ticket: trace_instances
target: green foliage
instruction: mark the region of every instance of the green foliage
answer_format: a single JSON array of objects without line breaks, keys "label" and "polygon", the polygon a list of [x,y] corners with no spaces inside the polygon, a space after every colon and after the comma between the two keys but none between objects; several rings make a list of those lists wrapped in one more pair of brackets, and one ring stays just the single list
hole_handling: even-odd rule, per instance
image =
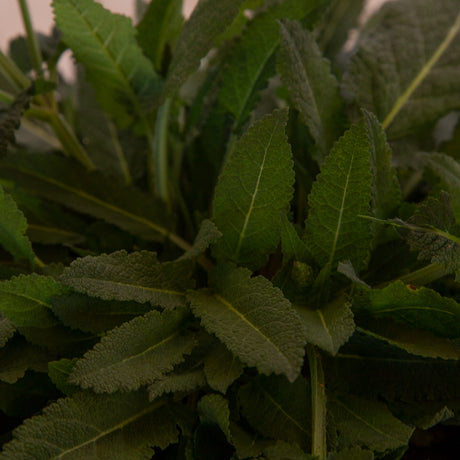
[{"label": "green foliage", "polygon": [[[460,14],[457,0],[390,1],[361,24],[364,0],[201,0],[188,20],[182,17],[182,0],[137,0],[139,23],[103,8],[96,0],[53,0],[57,31],[50,37],[36,36],[29,24],[26,1],[23,7],[27,32],[0,59],[0,444],[0,459],[65,459],[308,460],[387,460],[404,458],[413,430],[457,424],[460,395],[460,177],[458,143]],[[57,60],[70,47],[78,65],[75,85],[61,78]],[[358,28],[357,43],[347,42],[352,28]]]}]

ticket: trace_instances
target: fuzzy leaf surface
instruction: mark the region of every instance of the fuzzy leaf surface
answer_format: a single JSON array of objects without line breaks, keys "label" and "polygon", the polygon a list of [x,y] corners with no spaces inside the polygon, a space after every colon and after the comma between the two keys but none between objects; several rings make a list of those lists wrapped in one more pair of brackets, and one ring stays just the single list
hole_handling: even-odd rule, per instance
[{"label": "fuzzy leaf surface", "polygon": [[61,399],[44,409],[43,414],[34,417],[15,430],[13,440],[4,446],[0,458],[6,460],[24,460],[32,458],[54,458],[78,460],[83,459],[102,459],[131,460],[150,459],[153,453],[153,446],[163,448],[177,441],[178,434],[175,421],[169,409],[162,400],[149,404],[145,392],[132,392],[127,394],[105,395],[96,395],[89,393],[79,393],[65,399]]},{"label": "fuzzy leaf surface", "polygon": [[64,272],[61,278],[63,283],[82,293],[106,300],[134,301],[142,303],[149,302],[153,305],[160,305],[164,308],[169,308],[185,304],[185,290],[194,286],[194,282],[189,279],[190,271],[189,265],[171,262],[160,263],[155,253],[144,251],[129,253],[122,250],[108,255],[94,256],[89,256],[75,260]]},{"label": "fuzzy leaf surface", "polygon": [[133,187],[127,187],[114,180],[97,172],[89,173],[77,163],[69,159],[47,154],[32,154],[16,153],[0,161],[0,176],[17,182],[22,188],[39,196],[61,204],[78,212],[102,219],[131,233],[142,237],[148,240],[158,239],[159,235],[165,236],[169,234],[170,223],[163,206],[150,196]]},{"label": "fuzzy leaf surface", "polygon": [[205,57],[214,44],[215,40],[232,22],[239,10],[239,6],[244,0],[202,0],[197,6],[190,17],[184,25],[180,34],[173,58],[169,68],[163,92],[166,97],[173,95],[182,85],[193,71],[197,70],[201,59]]},{"label": "fuzzy leaf surface", "polygon": [[348,303],[342,298],[329,303],[321,309],[314,310],[310,308],[302,306],[297,306],[296,310],[301,319],[303,320],[307,342],[315,345],[333,355],[337,353],[340,347],[350,338],[354,331],[355,327],[353,319],[353,314]]},{"label": "fuzzy leaf surface", "polygon": [[128,126],[133,119],[132,111],[141,115],[140,100],[152,97],[159,91],[160,81],[154,70],[152,63],[144,56],[141,49],[136,42],[135,31],[130,19],[125,16],[111,12],[92,0],[54,0],[53,4],[56,24],[63,33],[63,40],[72,50],[77,61],[85,67],[87,77],[96,90],[96,96],[100,104],[117,122],[121,126]]},{"label": "fuzzy leaf surface", "polygon": [[310,210],[306,223],[306,230],[305,241],[319,264],[323,266],[329,263],[332,269],[336,269],[338,261],[351,260],[354,267],[358,270],[366,266],[370,251],[369,247],[371,239],[369,223],[357,215],[368,215],[371,196],[371,183],[369,143],[364,125],[360,123],[352,126],[335,144],[331,152],[324,163],[308,198]]},{"label": "fuzzy leaf surface", "polygon": [[6,318],[1,312],[0,315],[0,347],[3,347],[7,342],[14,334],[16,329],[13,323]]},{"label": "fuzzy leaf surface", "polygon": [[207,248],[218,240],[222,235],[222,234],[217,228],[215,224],[209,219],[206,219],[201,223],[199,231],[194,241],[192,248],[183,254],[178,260],[194,259],[198,257],[205,252]]},{"label": "fuzzy leaf surface", "polygon": [[377,451],[382,452],[391,449],[395,449],[407,444],[414,429],[406,425],[393,416],[385,404],[375,401],[366,400],[348,395],[344,396],[335,395],[328,400],[328,410],[332,413],[334,422],[346,444],[351,446],[358,445],[363,445]]},{"label": "fuzzy leaf surface", "polygon": [[290,384],[282,377],[272,377],[266,378],[262,377],[240,388],[238,395],[243,415],[254,429],[264,437],[283,440],[289,442],[295,442],[304,449],[308,448],[311,437],[311,428],[309,415],[310,411],[310,391],[304,378],[300,377]]},{"label": "fuzzy leaf surface", "polygon": [[5,249],[12,254],[15,259],[27,259],[32,263],[35,257],[31,244],[28,238],[25,234],[27,229],[27,222],[24,215],[18,207],[14,200],[9,194],[5,193],[0,184],[0,244]]},{"label": "fuzzy leaf surface", "polygon": [[446,0],[441,3],[435,0],[421,0],[414,3],[410,0],[386,3],[380,10],[366,25],[361,34],[357,52],[350,61],[348,72],[344,79],[344,89],[354,100],[359,107],[363,107],[375,113],[385,129],[389,127],[388,132],[390,139],[403,136],[428,123],[432,123],[443,115],[460,107],[460,81],[458,76],[460,69],[460,51],[457,45],[460,27],[460,13],[457,0]]},{"label": "fuzzy leaf surface", "polygon": [[302,28],[301,24],[295,21],[284,20],[280,22],[281,34],[281,44],[278,56],[278,70],[284,84],[288,89],[294,105],[299,112],[303,122],[307,125],[319,151],[318,158],[321,164],[326,157],[332,145],[342,132],[343,109],[337,80],[331,72],[330,62],[323,57],[316,43],[313,33]]},{"label": "fuzzy leaf surface", "polygon": [[84,388],[91,388],[98,393],[102,392],[129,391],[136,390],[141,386],[151,383],[165,373],[171,371],[174,365],[184,361],[184,355],[189,354],[195,345],[195,337],[193,333],[184,331],[185,326],[190,318],[183,310],[168,310],[161,313],[157,311],[152,311],[141,317],[136,318],[111,331],[91,350],[80,360],[76,364],[69,379],[70,383],[78,384]]},{"label": "fuzzy leaf surface", "polygon": [[257,269],[267,260],[269,254],[275,250],[280,238],[280,214],[286,213],[293,194],[294,176],[292,154],[285,133],[288,113],[286,109],[266,116],[255,124],[241,138],[225,163],[216,188],[213,206],[213,220],[224,236],[215,244],[214,251],[216,257],[224,258]]},{"label": "fuzzy leaf surface", "polygon": [[256,367],[261,373],[268,374],[272,373],[283,374],[291,381],[295,380],[299,373],[303,360],[305,340],[302,322],[288,300],[284,298],[280,290],[274,287],[266,278],[259,276],[251,278],[251,272],[243,268],[235,269],[228,265],[223,265],[210,272],[210,285],[213,290],[187,291],[193,313],[200,318],[203,325],[209,332],[216,335],[227,347],[235,355],[245,364]]},{"label": "fuzzy leaf surface", "polygon": [[48,375],[50,379],[53,383],[64,395],[69,396],[81,390],[77,385],[73,385],[68,383],[68,379],[77,360],[77,358],[71,359],[63,359],[56,361],[50,361],[48,364]]}]

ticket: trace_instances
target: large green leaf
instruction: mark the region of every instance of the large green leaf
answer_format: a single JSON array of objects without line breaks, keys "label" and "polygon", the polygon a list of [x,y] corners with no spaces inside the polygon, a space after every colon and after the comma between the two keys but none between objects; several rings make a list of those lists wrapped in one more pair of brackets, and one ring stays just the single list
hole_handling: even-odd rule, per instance
[{"label": "large green leaf", "polygon": [[337,80],[331,72],[330,62],[323,58],[312,33],[303,29],[299,22],[285,20],[280,23],[281,31],[281,45],[278,57],[278,70],[284,84],[288,89],[294,105],[299,112],[303,122],[307,125],[318,149],[316,159],[322,164],[334,142],[343,132],[343,109]]},{"label": "large green leaf", "polygon": [[302,322],[288,300],[284,298],[280,290],[274,287],[266,278],[259,276],[251,278],[251,271],[241,268],[234,269],[229,266],[221,266],[210,272],[210,284],[214,292],[203,290],[188,292],[192,310],[200,318],[203,325],[208,331],[216,335],[227,347],[234,354],[245,364],[257,367],[260,373],[268,374],[273,373],[286,375],[291,382],[298,376],[303,360],[305,340]]},{"label": "large green leaf", "polygon": [[209,422],[217,424],[224,434],[227,440],[231,441],[230,424],[230,416],[229,401],[222,396],[217,394],[209,394],[202,397],[198,403],[197,409],[200,415],[200,420],[203,422]]},{"label": "large green leaf", "polygon": [[290,442],[295,442],[306,450],[309,446],[311,436],[310,413],[310,392],[306,380],[301,376],[291,384],[282,377],[257,378],[251,383],[241,387],[238,394],[243,415],[254,429],[263,436],[274,439],[278,439]]},{"label": "large green leaf", "polygon": [[214,44],[216,38],[230,25],[234,18],[238,14],[239,6],[244,0],[201,0],[188,20],[183,27],[169,69],[163,92],[165,96],[173,95],[186,80],[189,75],[198,68],[201,58],[205,57]]},{"label": "large green leaf", "polygon": [[149,240],[156,239],[161,235],[164,237],[170,234],[169,228],[170,224],[162,204],[134,187],[126,187],[120,183],[99,173],[90,173],[78,164],[69,159],[47,154],[28,154],[16,153],[0,161],[0,176],[14,180],[26,190],[80,212],[106,221],[134,234]]},{"label": "large green leaf", "polygon": [[23,214],[18,208],[14,200],[9,194],[5,193],[0,184],[0,244],[17,259],[27,259],[33,263],[35,256],[30,242],[25,234],[27,227],[27,222]]},{"label": "large green leaf", "polygon": [[84,65],[87,77],[96,90],[96,96],[101,106],[122,126],[128,125],[133,119],[133,113],[142,114],[140,100],[153,97],[159,91],[160,81],[154,70],[152,63],[143,55],[141,49],[136,42],[135,31],[130,19],[125,16],[112,13],[93,0],[54,0],[53,4],[56,24],[63,33],[63,40],[72,50],[77,61]]},{"label": "large green leaf", "polygon": [[385,129],[389,127],[389,137],[393,138],[402,136],[425,124],[433,122],[446,113],[460,107],[460,81],[458,77],[460,62],[460,49],[456,45],[460,28],[460,13],[457,0],[420,0],[416,2],[409,0],[402,0],[397,2],[389,2],[369,21],[360,35],[357,52],[350,61],[348,72],[344,79],[344,88],[357,104],[375,113]]},{"label": "large green leaf", "polygon": [[15,430],[13,440],[5,445],[0,458],[7,460],[17,460],[55,458],[74,460],[107,458],[119,460],[139,460],[152,458],[154,446],[163,448],[177,441],[178,432],[174,418],[163,400],[157,401],[149,404],[146,394],[142,392],[130,392],[132,393],[109,395],[95,395],[91,393],[79,393],[70,398],[61,399],[44,409],[43,414],[36,416]]},{"label": "large green leaf", "polygon": [[269,78],[275,74],[275,56],[280,40],[279,26],[276,20],[284,18],[293,19],[301,19],[324,2],[324,0],[314,0],[307,2],[300,2],[296,0],[287,0],[273,6],[249,23],[240,39],[226,60],[227,68],[223,75],[222,88],[219,97],[219,104],[229,112],[233,114],[240,126],[245,122],[259,97],[259,91],[265,87]]},{"label": "large green leaf", "polygon": [[7,342],[14,334],[16,329],[13,323],[6,318],[1,312],[0,315],[0,347],[3,347]]},{"label": "large green leaf", "polygon": [[216,257],[225,258],[258,269],[267,259],[269,254],[275,250],[280,238],[280,213],[286,213],[293,194],[294,173],[291,150],[286,138],[285,129],[287,121],[287,110],[277,111],[254,124],[246,134],[238,141],[224,166],[216,188],[213,209],[213,218],[219,230],[223,233],[223,237],[217,241],[214,250]]},{"label": "large green leaf", "polygon": [[134,252],[129,254],[122,249],[109,255],[89,256],[75,260],[64,272],[61,278],[63,283],[82,293],[108,300],[135,301],[143,303],[148,301],[153,305],[160,305],[165,308],[174,307],[185,303],[185,290],[194,287],[194,282],[190,278],[190,267],[189,263],[159,262],[155,253],[144,251]]},{"label": "large green leaf", "polygon": [[332,269],[336,269],[338,261],[350,260],[357,270],[361,269],[366,266],[369,257],[371,236],[369,222],[358,216],[368,214],[371,200],[371,181],[369,144],[367,134],[363,123],[353,125],[337,142],[325,162],[308,198],[310,210],[306,223],[306,229],[305,240],[313,255],[321,266],[330,265]]},{"label": "large green leaf", "polygon": [[189,354],[195,345],[195,334],[184,331],[185,326],[191,317],[182,310],[168,310],[161,313],[157,311],[152,311],[141,317],[136,318],[111,331],[75,365],[69,379],[69,383],[77,384],[85,388],[90,388],[99,393],[103,392],[128,391],[137,390],[140,386],[148,384],[167,372],[172,370],[174,365],[183,361],[185,354]]}]

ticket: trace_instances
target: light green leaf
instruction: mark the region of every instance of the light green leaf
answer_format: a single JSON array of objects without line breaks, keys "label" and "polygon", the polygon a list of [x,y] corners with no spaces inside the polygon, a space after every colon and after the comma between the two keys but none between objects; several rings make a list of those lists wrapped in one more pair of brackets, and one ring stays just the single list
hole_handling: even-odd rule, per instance
[{"label": "light green leaf", "polygon": [[137,316],[145,314],[152,309],[149,303],[140,303],[132,301],[106,301],[87,296],[82,294],[73,293],[69,295],[51,298],[51,308],[56,315],[67,327],[97,334],[108,331]]},{"label": "light green leaf", "polygon": [[301,27],[301,23],[285,20],[280,22],[281,38],[281,44],[278,56],[278,69],[283,83],[288,89],[295,108],[300,112],[301,119],[308,127],[318,149],[316,159],[322,164],[331,148],[333,143],[343,133],[343,109],[337,80],[331,72],[331,67],[329,61],[324,59],[316,43],[313,33]]},{"label": "light green leaf", "polygon": [[201,224],[199,231],[194,241],[192,248],[183,254],[177,261],[183,260],[194,259],[204,253],[209,246],[217,241],[222,235],[222,234],[217,228],[215,224],[209,219],[204,219]]},{"label": "light green leaf", "polygon": [[200,318],[203,325],[209,332],[215,334],[227,347],[235,355],[248,366],[255,366],[262,374],[285,374],[290,381],[296,380],[303,362],[305,340],[302,322],[288,300],[284,298],[280,290],[276,288],[265,278],[261,276],[251,277],[251,271],[241,268],[234,269],[229,266],[220,266],[210,272],[209,278],[213,293],[206,290],[187,291],[193,313]]},{"label": "light green leaf", "polygon": [[4,347],[7,342],[14,334],[16,330],[14,324],[10,321],[0,312],[0,347]]},{"label": "light green leaf", "polygon": [[354,125],[338,140],[324,163],[308,198],[310,210],[306,223],[305,241],[319,264],[323,266],[330,263],[331,269],[335,270],[339,261],[350,260],[355,268],[359,270],[366,266],[369,257],[371,236],[369,222],[357,216],[368,214],[371,197],[371,180],[369,143],[364,125],[360,123]]},{"label": "light green leaf", "polygon": [[373,452],[368,450],[363,449],[358,446],[357,446],[341,450],[340,452],[336,452],[330,453],[327,460],[373,460],[374,456]]},{"label": "light green leaf", "polygon": [[148,6],[146,11],[137,27],[137,40],[142,48],[144,53],[154,64],[157,72],[161,73],[163,69],[165,51],[168,45],[174,45],[177,40],[183,22],[182,11],[182,0],[152,0]]},{"label": "light green leaf", "polygon": [[28,259],[31,263],[35,260],[35,255],[32,249],[31,243],[25,234],[27,227],[27,222],[23,214],[18,208],[14,200],[9,194],[5,193],[0,184],[0,245],[14,256],[15,259]]},{"label": "light green leaf", "polygon": [[343,298],[339,298],[327,304],[323,308],[314,310],[305,306],[296,306],[296,311],[304,323],[305,335],[308,343],[315,345],[333,355],[337,353],[340,347],[350,338],[354,331],[355,327],[353,316],[349,303]]},{"label": "light green leaf", "polygon": [[376,318],[389,318],[420,330],[428,331],[438,336],[452,339],[460,337],[460,304],[450,297],[444,297],[434,290],[424,287],[417,288],[410,285],[406,285],[401,281],[396,281],[381,289],[374,289],[368,293],[368,300],[359,305]]},{"label": "light green leaf", "polygon": [[227,68],[223,75],[221,91],[219,95],[219,103],[224,109],[233,114],[239,126],[245,122],[258,100],[260,90],[266,86],[268,79],[275,74],[275,55],[280,43],[279,25],[275,20],[284,18],[293,19],[302,19],[325,1],[323,0],[314,0],[307,2],[300,2],[296,0],[287,0],[275,5],[249,23],[241,38],[235,46],[226,60]]},{"label": "light green leaf", "polygon": [[200,415],[200,420],[203,422],[211,422],[217,424],[224,434],[227,440],[231,443],[230,422],[230,416],[229,401],[222,396],[217,394],[209,394],[202,397],[198,403],[197,409]]},{"label": "light green leaf", "polygon": [[162,375],[172,370],[174,365],[184,361],[184,355],[189,354],[195,345],[195,334],[183,330],[191,317],[182,310],[167,310],[162,313],[156,311],[152,311],[141,317],[136,318],[109,332],[93,349],[86,353],[82,359],[77,362],[69,379],[69,383],[77,384],[85,388],[90,388],[99,393],[103,392],[128,391],[136,390],[141,386],[151,383]]},{"label": "light green leaf", "polygon": [[75,260],[64,272],[61,278],[62,282],[79,292],[106,300],[114,300],[143,302],[149,302],[153,305],[159,305],[166,309],[185,304],[185,290],[194,286],[194,281],[189,279],[190,273],[190,265],[171,262],[159,263],[155,253],[144,251],[135,252],[128,254],[125,250],[121,250],[108,255],[94,256],[89,256]]},{"label": "light green leaf", "polygon": [[276,249],[280,238],[280,214],[286,213],[293,194],[294,173],[292,155],[285,133],[288,113],[286,109],[266,116],[252,126],[246,134],[239,140],[225,163],[216,188],[213,206],[213,219],[223,236],[215,245],[214,250],[216,257],[229,259],[256,269],[266,262],[268,255]]},{"label": "light green leaf", "polygon": [[243,372],[244,366],[239,359],[235,356],[221,343],[217,343],[213,345],[212,350],[204,359],[204,372],[206,376],[206,379],[210,387],[224,394],[226,393],[228,388]]},{"label": "light green leaf", "polygon": [[201,58],[205,57],[214,44],[215,40],[231,23],[239,11],[239,6],[243,0],[201,0],[194,10],[191,16],[183,26],[168,72],[167,78],[163,90],[163,94],[167,97],[173,95],[182,85],[190,74],[198,68]]},{"label": "light green leaf", "polygon": [[376,401],[366,400],[348,395],[344,396],[335,395],[328,398],[328,409],[333,417],[334,424],[339,431],[340,436],[347,446],[363,445],[379,452],[383,452],[387,450],[394,449],[407,444],[414,429],[406,425],[393,416],[385,404]]},{"label": "light green leaf", "polygon": [[426,124],[431,123],[450,111],[460,107],[460,82],[457,76],[460,63],[460,51],[457,45],[460,26],[460,13],[457,0],[446,0],[440,3],[436,0],[420,0],[415,3],[410,0],[403,0],[396,2],[389,2],[367,23],[360,35],[357,52],[350,61],[348,72],[344,78],[344,89],[354,100],[358,106],[363,107],[375,113],[385,129],[389,128],[389,139],[403,136]]},{"label": "light green leaf", "polygon": [[141,49],[136,42],[135,31],[130,19],[122,15],[112,13],[93,0],[54,0],[53,5],[56,23],[59,28],[63,33],[63,40],[72,50],[77,61],[84,65],[87,77],[96,90],[96,96],[101,107],[116,120],[120,126],[128,126],[133,120],[133,112],[142,115],[140,100],[152,97],[160,91],[160,81],[153,68],[152,64],[142,53]]},{"label": "light green leaf", "polygon": [[152,446],[164,448],[178,440],[178,432],[175,421],[169,409],[162,400],[149,404],[145,392],[133,392],[125,394],[105,395],[96,395],[88,392],[76,394],[72,397],[61,399],[44,409],[43,414],[34,417],[14,431],[13,440],[5,445],[0,458],[6,460],[24,460],[32,458],[57,458],[73,460],[90,459],[109,458],[116,460],[133,460],[150,459],[153,453]]},{"label": "light green leaf", "polygon": [[310,417],[311,413],[310,404],[310,393],[307,383],[304,378],[300,377],[292,383],[281,377],[271,377],[267,378],[261,377],[240,388],[238,395],[241,406],[242,413],[254,429],[263,436],[278,440],[297,443],[303,449],[308,449],[311,435]]},{"label": "light green leaf", "polygon": [[48,154],[30,154],[16,153],[0,161],[0,176],[16,182],[27,191],[77,211],[106,221],[134,234],[149,240],[154,240],[160,237],[167,237],[170,233],[170,223],[163,205],[148,195],[133,187],[127,187],[111,178],[95,172],[91,173],[72,160]]}]

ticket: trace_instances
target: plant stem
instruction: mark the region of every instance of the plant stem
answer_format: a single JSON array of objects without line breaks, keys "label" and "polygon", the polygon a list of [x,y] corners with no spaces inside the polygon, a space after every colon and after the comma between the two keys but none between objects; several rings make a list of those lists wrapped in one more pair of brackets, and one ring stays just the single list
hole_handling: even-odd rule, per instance
[{"label": "plant stem", "polygon": [[406,284],[410,284],[418,286],[422,286],[430,283],[446,275],[446,271],[440,264],[432,263],[424,267],[415,271],[402,276],[398,279]]},{"label": "plant stem", "polygon": [[314,345],[307,344],[307,354],[309,362],[310,370],[312,405],[312,456],[317,457],[318,460],[326,460],[327,453],[326,436],[326,416],[327,412],[326,405],[326,398],[324,380],[324,375],[322,367],[320,354]]},{"label": "plant stem", "polygon": [[10,58],[0,51],[0,71],[12,86],[19,91],[20,90],[28,88],[31,84],[31,82]]},{"label": "plant stem", "polygon": [[38,76],[42,76],[43,72],[42,67],[43,58],[41,52],[38,42],[37,37],[33,28],[29,11],[26,0],[18,0],[21,11],[23,23],[26,30],[27,41],[30,55],[32,62],[34,68]]}]

